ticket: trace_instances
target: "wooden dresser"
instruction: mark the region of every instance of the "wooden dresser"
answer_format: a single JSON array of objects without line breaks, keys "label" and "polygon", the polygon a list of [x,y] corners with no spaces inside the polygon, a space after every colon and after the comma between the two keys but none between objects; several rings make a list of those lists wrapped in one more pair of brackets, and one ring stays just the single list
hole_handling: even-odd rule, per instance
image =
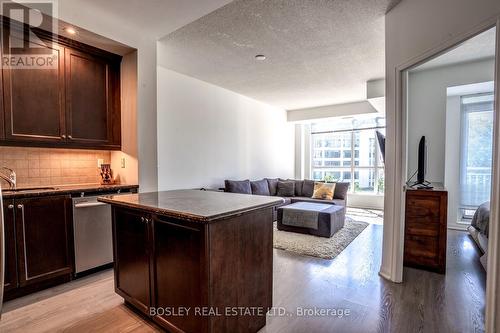
[{"label": "wooden dresser", "polygon": [[420,189],[406,188],[405,227],[404,258],[404,265],[433,271],[444,274],[446,270],[447,217],[447,192],[441,184],[433,184],[434,189]]}]

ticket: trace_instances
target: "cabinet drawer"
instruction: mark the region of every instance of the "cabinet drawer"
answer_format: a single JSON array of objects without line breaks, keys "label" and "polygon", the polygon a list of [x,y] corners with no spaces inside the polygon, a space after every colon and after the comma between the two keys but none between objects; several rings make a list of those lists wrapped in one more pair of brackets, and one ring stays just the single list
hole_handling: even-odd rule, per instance
[{"label": "cabinet drawer", "polygon": [[416,197],[412,196],[407,198],[406,211],[406,217],[432,218],[439,219],[440,209],[440,198],[431,196],[427,197]]},{"label": "cabinet drawer", "polygon": [[437,260],[439,252],[439,240],[437,237],[433,237],[413,235],[406,235],[405,248],[404,252],[405,258],[417,258],[420,260],[424,258],[429,259],[435,259]]},{"label": "cabinet drawer", "polygon": [[405,230],[407,235],[425,236],[436,237],[439,235],[440,224],[440,220],[438,218],[430,217],[407,217],[405,224]]}]

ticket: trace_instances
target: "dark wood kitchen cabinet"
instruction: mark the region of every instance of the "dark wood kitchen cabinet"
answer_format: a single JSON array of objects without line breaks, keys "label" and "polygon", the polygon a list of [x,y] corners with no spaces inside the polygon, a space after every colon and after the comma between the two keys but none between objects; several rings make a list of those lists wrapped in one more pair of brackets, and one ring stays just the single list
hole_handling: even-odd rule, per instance
[{"label": "dark wood kitchen cabinet", "polygon": [[8,291],[14,289],[18,287],[17,265],[16,242],[15,223],[14,206],[14,200],[10,199],[5,199],[7,200],[3,200],[4,218],[4,228],[5,250],[5,260],[4,283],[4,291]]},{"label": "dark wood kitchen cabinet", "polygon": [[114,236],[115,288],[131,303],[146,313],[151,305],[150,282],[150,272],[151,266],[149,244],[151,236],[149,226],[149,217],[134,211],[126,210],[115,210],[114,215],[113,232]]},{"label": "dark wood kitchen cabinet", "polygon": [[74,143],[85,144],[120,145],[120,121],[119,112],[114,111],[120,109],[119,100],[119,85],[119,64],[102,57],[79,51],[66,47],[65,52],[66,84],[67,139]]},{"label": "dark wood kitchen cabinet", "polygon": [[4,288],[6,300],[27,294],[71,279],[74,268],[74,260],[72,226],[71,205],[71,196],[67,195],[4,200],[4,211],[6,231],[6,281]]},{"label": "dark wood kitchen cabinet", "polygon": [[5,124],[4,131],[6,140],[12,142],[21,142],[60,143],[65,141],[65,114],[63,97],[64,81],[64,48],[54,44],[50,47],[46,45],[30,43],[32,47],[44,48],[49,52],[53,53],[54,65],[49,68],[28,69],[3,67],[3,76],[4,116]]},{"label": "dark wood kitchen cabinet", "polygon": [[[111,204],[113,213],[113,234],[115,290],[130,305],[167,330],[173,332],[258,332],[266,323],[266,313],[272,306],[272,257],[273,207],[282,203],[282,199],[243,197],[227,196],[218,192],[182,190],[124,196],[102,197],[98,200]],[[150,313],[150,308],[163,309],[175,309],[190,308],[191,312],[178,315],[167,312]],[[259,309],[252,313],[232,312],[236,309]]]},{"label": "dark wood kitchen cabinet", "polygon": [[17,245],[19,277],[19,286],[25,286],[63,275],[70,275],[73,271],[73,258],[71,208],[71,196],[55,196],[49,197],[20,199],[15,201]]},{"label": "dark wood kitchen cabinet", "polygon": [[[2,92],[0,102],[1,111],[0,118],[0,144],[18,146],[36,146],[58,148],[83,148],[117,150],[121,149],[120,63],[122,57],[61,36],[57,36],[38,30],[39,43],[30,42],[31,46],[48,50],[54,61],[52,66],[43,66],[39,68],[20,68],[2,66],[0,87]],[[10,32],[10,39],[15,40],[20,32],[12,28],[3,17],[3,30]],[[32,51],[28,49],[26,56]]]}]

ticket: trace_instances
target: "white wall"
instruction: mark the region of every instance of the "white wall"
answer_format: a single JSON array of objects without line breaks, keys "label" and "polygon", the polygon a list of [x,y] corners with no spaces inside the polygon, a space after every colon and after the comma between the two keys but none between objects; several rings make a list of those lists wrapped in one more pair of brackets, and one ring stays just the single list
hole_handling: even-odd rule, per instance
[{"label": "white wall", "polygon": [[386,15],[386,108],[387,130],[386,153],[386,188],[384,223],[383,253],[380,274],[385,277],[394,281],[402,281],[403,230],[401,220],[403,201],[403,175],[406,171],[403,167],[403,129],[400,125],[402,117],[402,110],[396,98],[397,92],[396,81],[398,77],[398,69],[402,69],[421,58],[432,54],[432,50],[440,47],[471,31],[484,24],[486,20],[493,22],[500,14],[500,0],[404,0]]},{"label": "white wall", "polygon": [[[407,175],[411,176],[417,169],[418,161],[418,146],[421,136],[425,135],[428,149],[427,169],[426,180],[443,183],[445,178],[446,133],[449,128],[446,123],[447,87],[490,81],[494,80],[495,66],[494,59],[484,61],[454,65],[409,73],[408,86],[408,143],[408,160]],[[455,142],[449,144],[459,144]]]},{"label": "white wall", "polygon": [[358,208],[370,209],[383,210],[384,208],[384,195],[364,194],[350,193],[352,194],[348,194],[348,198],[347,202],[349,207]]},{"label": "white wall", "polygon": [[356,102],[342,104],[330,105],[302,109],[290,110],[287,113],[288,121],[302,121],[316,119],[325,119],[334,117],[349,116],[373,113],[379,112],[367,101],[360,101]]},{"label": "white wall", "polygon": [[460,229],[465,229],[465,226],[458,224],[458,212],[460,197],[460,157],[461,117],[461,105],[460,96],[447,96],[446,115],[446,140],[445,165],[444,184],[448,191],[448,227]]},{"label": "white wall", "polygon": [[223,186],[223,179],[261,179],[265,177],[281,177],[285,178],[294,176],[294,125],[286,122],[286,111],[268,105],[219,87],[158,66],[158,134],[159,190],[206,187],[217,188]]}]

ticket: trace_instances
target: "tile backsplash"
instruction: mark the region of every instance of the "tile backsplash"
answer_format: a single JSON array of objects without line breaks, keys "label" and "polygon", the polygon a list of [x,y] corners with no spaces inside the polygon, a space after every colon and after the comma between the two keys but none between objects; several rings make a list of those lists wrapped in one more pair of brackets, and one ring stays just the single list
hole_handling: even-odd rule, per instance
[{"label": "tile backsplash", "polygon": [[[111,157],[110,151],[92,150],[61,149],[39,148],[4,147],[0,147],[0,167],[7,167],[14,170],[17,175],[17,187],[24,187],[54,185],[87,184],[94,184],[100,182],[99,171],[97,167],[97,159],[103,159],[105,163],[110,163]],[[9,187],[5,181],[0,180],[2,188]]]}]

